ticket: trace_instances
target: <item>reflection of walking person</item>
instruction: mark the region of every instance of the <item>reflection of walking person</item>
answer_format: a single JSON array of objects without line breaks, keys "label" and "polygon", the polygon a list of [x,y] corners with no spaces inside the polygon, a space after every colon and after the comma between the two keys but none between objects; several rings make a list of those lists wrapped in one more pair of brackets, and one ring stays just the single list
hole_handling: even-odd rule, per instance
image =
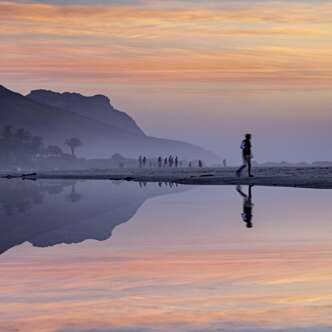
[{"label": "reflection of walking person", "polygon": [[253,177],[252,173],[251,172],[251,161],[252,157],[251,144],[251,134],[246,134],[244,139],[241,144],[242,154],[243,161],[243,165],[236,171],[236,174],[239,178],[241,175],[243,170],[247,167],[248,169],[248,175],[249,177]]},{"label": "reflection of walking person", "polygon": [[243,210],[241,216],[244,223],[245,221],[247,229],[248,228],[252,228],[253,226],[252,221],[253,215],[252,210],[253,212],[253,207],[254,205],[252,201],[252,189],[253,185],[249,185],[248,190],[248,195],[245,194],[242,190],[241,186],[237,186],[236,190],[237,190],[239,194],[243,197]]}]

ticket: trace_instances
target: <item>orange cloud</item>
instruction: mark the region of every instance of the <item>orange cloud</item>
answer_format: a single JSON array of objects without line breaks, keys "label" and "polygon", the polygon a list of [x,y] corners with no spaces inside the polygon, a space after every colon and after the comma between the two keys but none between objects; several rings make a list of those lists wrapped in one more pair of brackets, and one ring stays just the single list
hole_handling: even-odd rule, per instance
[{"label": "orange cloud", "polygon": [[9,80],[15,77],[46,78],[54,75],[59,79],[70,80],[85,78],[89,80],[115,80],[115,82],[194,82],[235,82],[272,83],[279,81],[289,84],[301,82],[305,84],[312,82],[316,86],[330,84],[332,80],[332,48],[328,46],[332,36],[332,25],[330,19],[332,12],[332,5],[327,3],[314,5],[298,4],[290,4],[285,8],[271,3],[249,7],[237,7],[210,9],[200,7],[196,9],[180,8],[171,9],[154,7],[114,6],[109,7],[95,6],[61,6],[38,4],[2,2],[0,6],[0,31],[2,59],[0,69]]}]

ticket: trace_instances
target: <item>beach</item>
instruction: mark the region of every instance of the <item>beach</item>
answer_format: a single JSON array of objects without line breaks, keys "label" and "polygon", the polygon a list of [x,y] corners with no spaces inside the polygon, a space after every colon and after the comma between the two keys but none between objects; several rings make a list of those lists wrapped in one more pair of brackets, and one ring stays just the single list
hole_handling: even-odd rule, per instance
[{"label": "beach", "polygon": [[122,168],[102,170],[57,171],[37,171],[34,175],[29,172],[21,173],[17,172],[13,173],[4,172],[0,173],[2,177],[21,177],[26,180],[49,179],[99,180],[120,180],[140,182],[170,182],[188,185],[249,185],[266,186],[289,187],[326,189],[332,189],[332,167],[258,167],[254,169],[254,177],[248,178],[244,173],[242,177],[237,177],[235,174],[236,168],[230,167],[221,168],[211,167],[204,168],[129,168],[131,169]]}]

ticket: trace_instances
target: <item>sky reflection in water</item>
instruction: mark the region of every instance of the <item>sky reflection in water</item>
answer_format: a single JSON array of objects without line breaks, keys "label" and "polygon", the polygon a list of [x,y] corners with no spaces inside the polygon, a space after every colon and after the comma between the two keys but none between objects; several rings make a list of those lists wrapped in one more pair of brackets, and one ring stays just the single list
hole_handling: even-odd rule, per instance
[{"label": "sky reflection in water", "polygon": [[[70,332],[209,331],[272,332],[281,330],[290,332],[329,331],[332,324],[332,244],[332,217],[331,192],[320,190],[286,189],[254,187],[250,203],[248,187],[171,187],[157,184],[139,185],[135,183],[113,183],[109,181],[63,182],[53,181],[17,182],[0,181],[1,212],[0,233],[0,331]],[[247,227],[250,213],[251,227]]]}]

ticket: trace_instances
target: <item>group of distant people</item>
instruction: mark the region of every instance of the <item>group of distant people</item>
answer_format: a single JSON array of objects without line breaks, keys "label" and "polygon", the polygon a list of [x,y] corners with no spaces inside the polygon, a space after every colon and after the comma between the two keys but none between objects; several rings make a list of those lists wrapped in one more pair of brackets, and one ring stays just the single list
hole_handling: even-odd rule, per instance
[{"label": "group of distant people", "polygon": [[175,168],[182,167],[185,165],[189,167],[193,167],[197,164],[198,167],[201,168],[203,167],[203,162],[202,160],[198,160],[194,165],[194,161],[185,162],[187,161],[180,161],[178,157],[179,156],[174,156],[170,155],[169,157],[165,157],[159,156],[156,160],[154,159],[149,159],[145,156],[140,155],[138,159],[138,163],[140,168],[152,167],[167,168]]},{"label": "group of distant people", "polygon": [[[172,156],[164,157],[160,156],[156,159],[149,159],[145,156],[140,155],[138,159],[138,163],[140,168],[144,168],[149,167],[149,168],[156,167],[163,168],[161,167],[168,168],[176,168],[186,166],[190,168],[196,166],[202,169],[203,165],[202,159],[194,162],[192,161],[186,162],[188,161],[179,161],[178,156]],[[252,153],[251,134],[247,133],[241,143],[242,157],[243,163],[239,169],[237,169],[236,174],[238,177],[242,176],[244,169],[247,168],[248,174],[249,177],[253,177],[252,170],[252,164],[251,162],[253,157]],[[227,160],[223,159],[222,163],[223,167],[227,167]]]},{"label": "group of distant people", "polygon": [[171,154],[170,156],[164,158],[160,156],[155,160],[148,159],[146,156],[142,156],[140,155],[138,159],[140,169],[141,168],[150,167],[154,167],[158,166],[159,168],[164,167],[170,167],[170,168],[179,166],[179,160],[177,156],[173,157]]},{"label": "group of distant people", "polygon": [[177,168],[179,165],[179,160],[177,156],[173,157],[171,154],[167,159],[167,157],[163,158],[160,155],[158,158],[158,167],[168,167],[172,168],[173,166]]}]

